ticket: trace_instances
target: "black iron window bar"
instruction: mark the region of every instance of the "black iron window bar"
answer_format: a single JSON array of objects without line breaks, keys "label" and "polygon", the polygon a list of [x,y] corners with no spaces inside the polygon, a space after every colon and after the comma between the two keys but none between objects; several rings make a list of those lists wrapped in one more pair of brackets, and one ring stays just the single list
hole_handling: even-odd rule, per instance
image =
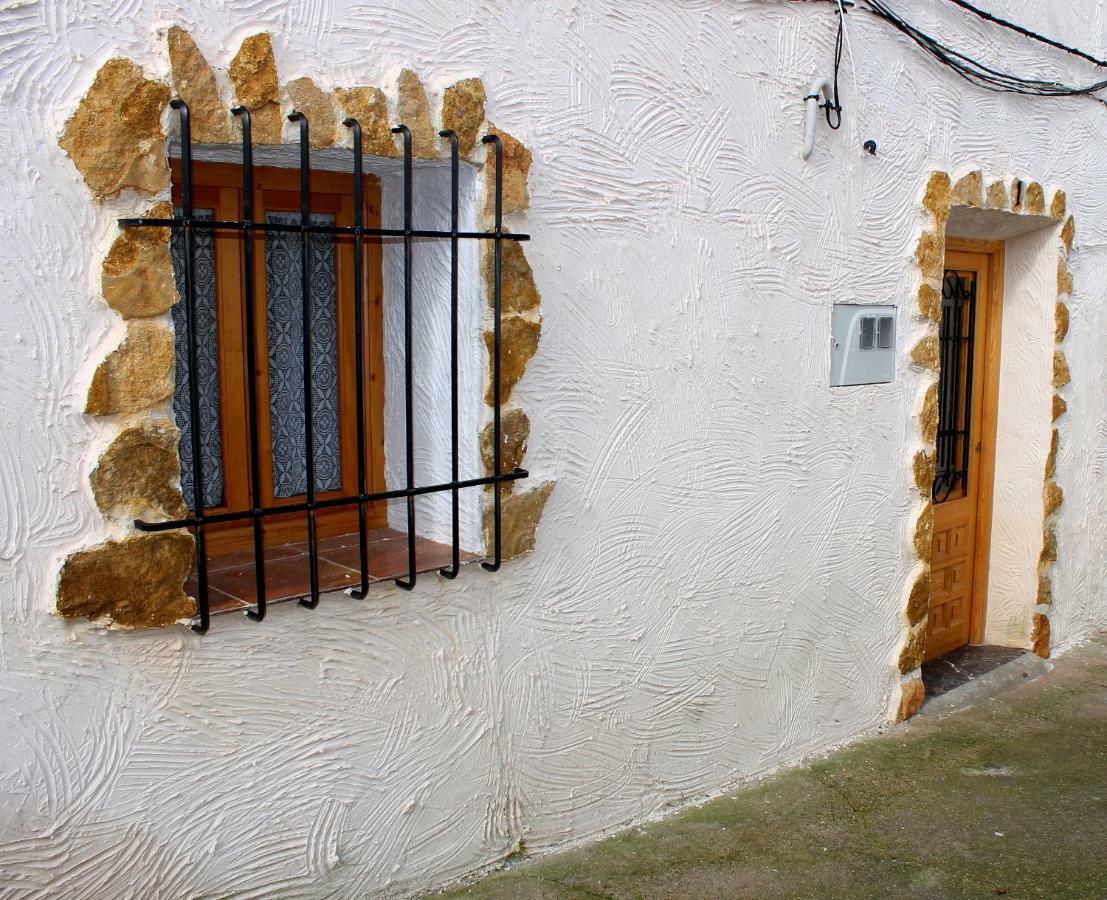
[{"label": "black iron window bar", "polygon": [[939,335],[938,425],[936,451],[936,467],[932,495],[934,502],[944,502],[958,486],[967,492],[971,443],[971,410],[974,353],[976,288],[975,279],[966,279],[953,270],[944,272],[942,296],[942,314]]},{"label": "black iron window bar", "polygon": [[[501,473],[501,305],[503,240],[526,241],[530,236],[503,230],[503,152],[500,137],[486,134],[481,142],[491,145],[495,156],[494,225],[492,231],[459,231],[459,157],[457,135],[448,129],[438,133],[450,143],[451,209],[449,230],[414,229],[412,219],[413,172],[410,130],[402,123],[391,129],[403,142],[403,228],[365,228],[362,215],[363,161],[361,125],[351,117],[342,123],[351,130],[354,226],[329,226],[310,222],[311,175],[308,119],[298,111],[287,117],[299,127],[300,223],[255,222],[253,206],[253,153],[250,112],[241,106],[231,110],[241,123],[243,218],[237,222],[195,218],[192,203],[192,146],[188,105],[178,97],[169,102],[180,118],[182,213],[171,218],[120,218],[121,227],[166,227],[182,231],[184,244],[183,301],[188,328],[189,409],[193,474],[191,516],[163,522],[134,521],[137,529],[147,533],[189,528],[195,536],[198,615],[192,629],[203,635],[211,626],[205,528],[218,523],[251,520],[255,563],[256,603],[245,614],[257,623],[266,617],[265,559],[262,523],[269,516],[301,512],[306,515],[310,593],[298,599],[301,605],[313,610],[320,601],[316,512],[324,508],[358,505],[360,584],[348,592],[357,599],[365,598],[369,586],[366,505],[376,501],[406,499],[407,576],[394,579],[399,588],[413,590],[417,580],[415,500],[417,496],[449,491],[452,496],[452,563],[438,573],[448,579],[455,578],[460,568],[459,490],[489,485],[493,487],[493,554],[481,566],[491,573],[501,568],[502,483],[528,477],[528,471],[517,467],[510,473]],[[196,301],[194,294],[195,232],[202,229],[300,233],[302,241],[302,335],[306,487],[304,501],[269,507],[261,503],[257,389],[254,378],[247,378],[248,437],[250,509],[209,514],[203,510],[203,460],[201,442]],[[311,318],[311,257],[309,243],[311,234],[352,234],[355,247],[353,272],[354,286],[357,495],[317,499],[315,480]],[[386,491],[367,492],[362,268],[365,238],[403,241],[405,487]],[[419,486],[415,479],[412,331],[412,245],[415,238],[450,241],[451,481]],[[491,240],[494,248],[492,373],[493,389],[493,475],[461,480],[459,475],[458,320],[458,259],[461,240]],[[247,366],[250,373],[256,371],[255,299],[253,241],[242,242]]]}]

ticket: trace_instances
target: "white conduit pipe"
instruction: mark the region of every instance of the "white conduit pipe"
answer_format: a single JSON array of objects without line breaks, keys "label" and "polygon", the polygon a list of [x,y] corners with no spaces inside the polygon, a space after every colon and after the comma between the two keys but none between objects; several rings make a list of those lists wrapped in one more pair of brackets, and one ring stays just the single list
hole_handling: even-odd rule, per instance
[{"label": "white conduit pipe", "polygon": [[806,105],[805,136],[802,154],[803,159],[808,159],[813,151],[814,146],[816,122],[819,109],[819,98],[820,92],[826,103],[830,104],[832,100],[830,95],[831,85],[829,78],[822,77],[812,81],[805,99]]}]

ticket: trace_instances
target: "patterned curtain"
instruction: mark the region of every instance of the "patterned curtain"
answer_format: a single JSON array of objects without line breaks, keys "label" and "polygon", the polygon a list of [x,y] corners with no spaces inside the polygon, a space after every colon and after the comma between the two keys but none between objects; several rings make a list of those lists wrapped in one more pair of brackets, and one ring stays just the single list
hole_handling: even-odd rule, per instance
[{"label": "patterned curtain", "polygon": [[[223,472],[221,448],[219,380],[216,310],[215,240],[212,231],[198,230],[194,234],[193,296],[196,312],[198,351],[198,386],[201,421],[201,455],[203,464],[204,508],[212,508],[223,504]],[[173,404],[174,415],[181,432],[180,451],[182,492],[191,509],[196,509],[193,469],[189,391],[188,323],[182,299],[172,307],[176,359]],[[182,229],[172,229],[170,249],[178,297],[184,297],[185,240]],[[212,220],[215,211],[209,209],[194,210],[194,218]],[[174,214],[182,215],[178,208]]]},{"label": "patterned curtain", "polygon": [[[265,245],[270,406],[274,495],[281,499],[306,493],[306,459],[302,326],[302,237],[290,232],[267,232]],[[337,323],[334,238],[327,234],[310,235],[312,308],[311,313],[313,408],[316,488],[320,492],[338,489],[341,485],[339,433]],[[265,215],[268,222],[296,224],[300,221],[297,213],[270,212]],[[313,215],[312,224],[335,225],[335,215]]]}]

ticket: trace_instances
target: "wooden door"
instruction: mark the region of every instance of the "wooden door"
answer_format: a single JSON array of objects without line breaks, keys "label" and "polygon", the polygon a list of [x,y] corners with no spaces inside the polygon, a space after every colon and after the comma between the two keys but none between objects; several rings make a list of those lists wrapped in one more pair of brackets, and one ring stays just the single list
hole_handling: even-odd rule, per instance
[{"label": "wooden door", "polygon": [[931,555],[931,602],[927,627],[925,659],[931,659],[969,643],[982,641],[987,573],[992,479],[994,470],[995,410],[998,382],[999,303],[1002,287],[1002,245],[951,241],[947,246],[942,296],[936,475],[933,488],[934,528]]}]

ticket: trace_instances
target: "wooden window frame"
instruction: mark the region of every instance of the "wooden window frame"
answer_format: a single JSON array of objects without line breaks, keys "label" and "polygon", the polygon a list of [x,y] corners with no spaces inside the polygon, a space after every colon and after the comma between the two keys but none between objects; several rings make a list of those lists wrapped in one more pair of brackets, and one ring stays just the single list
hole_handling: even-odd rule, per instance
[{"label": "wooden window frame", "polygon": [[[212,514],[250,508],[244,287],[242,240],[254,239],[255,329],[257,344],[255,351],[261,493],[260,506],[274,506],[302,501],[303,497],[273,498],[269,370],[265,245],[266,231],[254,231],[249,239],[240,231],[215,231],[216,309],[224,495],[224,505],[207,511]],[[363,284],[365,373],[366,485],[368,492],[384,492],[384,395],[382,246],[379,239],[364,238]],[[354,243],[351,235],[335,235],[335,252],[341,480],[337,490],[317,493],[318,499],[357,494],[354,293],[353,285]],[[243,218],[241,165],[195,161],[193,169],[193,207],[214,209],[217,220],[236,221]],[[254,220],[263,222],[267,211],[300,212],[299,170],[257,165],[254,169]],[[351,174],[316,170],[311,171],[311,212],[334,214],[338,226],[352,226],[354,217],[353,179]],[[214,556],[252,548],[251,526],[245,521],[208,525],[206,551]],[[306,540],[306,523],[303,513],[267,516],[263,528],[267,547]],[[356,504],[318,511],[318,535],[324,537],[358,531]],[[380,227],[381,196],[379,178],[367,175],[363,180],[363,221],[367,227]],[[387,503],[377,502],[366,505],[367,528],[387,525]],[[180,205],[180,160],[171,160],[174,204]]]}]

